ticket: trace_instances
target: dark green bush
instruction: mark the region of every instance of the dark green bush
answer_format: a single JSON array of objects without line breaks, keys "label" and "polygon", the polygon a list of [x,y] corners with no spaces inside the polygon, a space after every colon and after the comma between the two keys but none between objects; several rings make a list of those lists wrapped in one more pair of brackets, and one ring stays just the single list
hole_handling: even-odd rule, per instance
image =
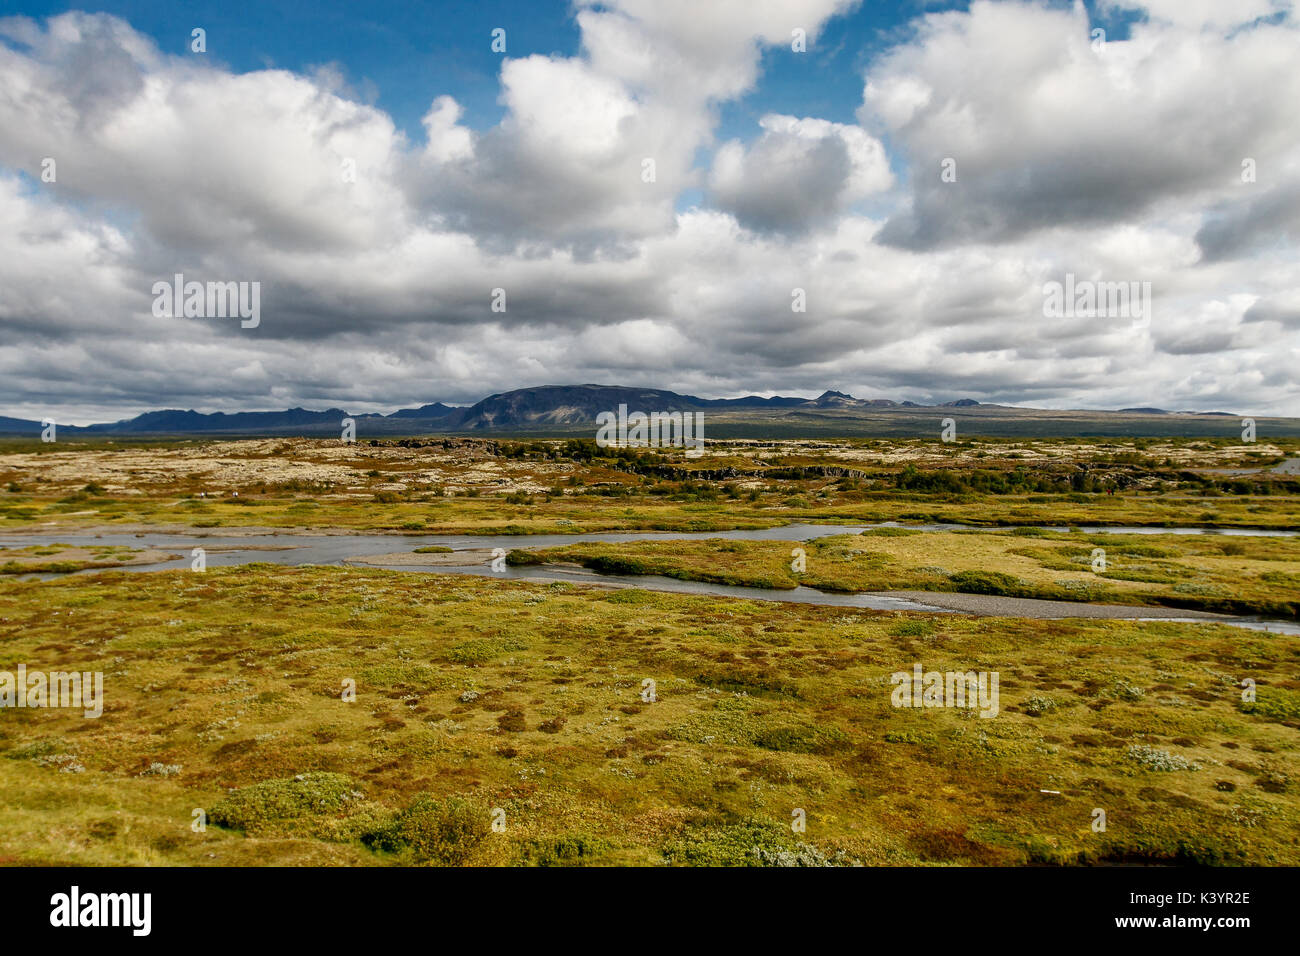
[{"label": "dark green bush", "polygon": [[293,777],[267,780],[236,790],[211,808],[209,819],[214,825],[255,833],[274,828],[278,825],[288,825],[304,817],[313,818],[338,814],[360,796],[352,779],[345,774],[314,772]]},{"label": "dark green bush", "polygon": [[968,570],[953,574],[950,579],[956,590],[965,593],[1010,596],[1024,596],[1027,590],[1019,578],[1004,573],[979,570]]},{"label": "dark green bush", "polygon": [[536,552],[520,549],[512,549],[507,552],[506,557],[506,564],[510,566],[518,566],[539,565],[544,563],[543,557]]},{"label": "dark green bush", "polygon": [[452,866],[465,864],[491,832],[490,817],[486,809],[478,804],[455,798],[439,800],[429,796],[422,796],[396,815],[385,825],[362,835],[362,841],[373,849],[384,852],[408,852],[417,861]]}]

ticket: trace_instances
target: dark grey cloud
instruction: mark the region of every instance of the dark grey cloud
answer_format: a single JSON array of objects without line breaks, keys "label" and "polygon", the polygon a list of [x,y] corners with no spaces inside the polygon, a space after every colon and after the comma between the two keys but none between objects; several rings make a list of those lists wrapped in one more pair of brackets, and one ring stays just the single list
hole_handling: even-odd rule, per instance
[{"label": "dark grey cloud", "polygon": [[1223,204],[1210,211],[1195,238],[1206,262],[1216,262],[1248,255],[1279,246],[1291,247],[1300,241],[1300,181],[1263,189],[1260,194],[1236,202]]}]

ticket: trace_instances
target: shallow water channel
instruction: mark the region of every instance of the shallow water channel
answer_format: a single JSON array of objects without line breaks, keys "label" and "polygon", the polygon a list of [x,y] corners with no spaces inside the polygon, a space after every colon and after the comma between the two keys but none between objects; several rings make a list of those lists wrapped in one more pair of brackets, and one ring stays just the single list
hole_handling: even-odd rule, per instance
[{"label": "shallow water channel", "polygon": [[[111,570],[144,572],[189,567],[191,548],[204,547],[207,566],[235,566],[258,561],[293,566],[316,565],[341,566],[358,557],[408,551],[427,546],[445,546],[457,551],[552,547],[575,543],[721,539],[801,542],[834,535],[855,534],[871,528],[904,527],[921,531],[986,530],[953,524],[902,525],[890,522],[861,525],[792,524],[775,528],[696,532],[612,532],[527,535],[297,534],[277,533],[246,535],[233,528],[184,534],[140,532],[128,533],[72,534],[61,532],[0,535],[0,546],[17,547],[58,543],[90,547],[112,545],[163,550],[182,554],[180,559]],[[705,583],[658,576],[614,576],[569,566],[509,566],[494,572],[486,560],[455,566],[363,564],[416,573],[468,574],[489,577],[613,585],[679,593],[884,610],[962,613],[917,599],[887,593],[836,593],[805,587],[786,590]],[[1143,607],[1099,616],[1121,616],[1142,620],[1206,620],[1253,629],[1300,636],[1300,624],[1249,617],[1212,616],[1166,608]],[[1132,534],[1203,534],[1237,536],[1296,536],[1300,532],[1283,530],[1079,526],[1083,533]],[[1016,599],[1014,616],[1057,618],[1070,615],[1059,602]],[[34,574],[26,577],[46,579],[60,575]],[[1048,526],[1045,530],[1066,531],[1071,529]]]}]

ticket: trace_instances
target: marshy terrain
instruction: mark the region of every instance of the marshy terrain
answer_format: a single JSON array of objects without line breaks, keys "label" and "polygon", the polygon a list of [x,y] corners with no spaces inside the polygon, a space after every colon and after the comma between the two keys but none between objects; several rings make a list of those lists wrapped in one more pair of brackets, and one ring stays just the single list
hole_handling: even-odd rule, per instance
[{"label": "marshy terrain", "polygon": [[1148,605],[1300,619],[1300,537],[1204,535],[1148,535],[1068,532],[1031,528],[989,531],[924,531],[900,527],[880,527],[852,535],[824,537],[801,544],[802,570],[796,570],[789,542],[708,540],[575,544],[549,549],[512,551],[507,560],[514,564],[575,563],[606,574],[650,574],[728,584],[781,588],[809,587],[832,591],[947,591],[1038,599]]},{"label": "marshy terrain", "polygon": [[[340,443],[294,439],[206,442],[7,444],[0,452],[0,669],[102,671],[103,716],[62,708],[0,710],[0,861],[26,864],[865,865],[1157,862],[1244,865],[1300,864],[1300,638],[1201,621],[1057,619],[895,612],[442,573],[486,534],[524,535],[506,557],[512,567],[577,565],[605,573],[832,592],[927,591],[1190,609],[1295,620],[1300,596],[1300,496],[1296,439],[1245,446],[1217,439],[715,442],[700,460],[648,450],[596,449],[592,442],[452,438]],[[190,570],[188,549],[98,541],[97,535],[201,534],[214,555],[267,531],[287,548],[304,535],[358,536],[383,534],[428,570],[300,564],[276,551]],[[897,708],[891,701],[891,674],[925,670],[998,673],[1001,698],[996,718],[961,707]],[[527,544],[528,537],[610,531],[698,532],[695,539]],[[795,522],[878,526],[791,540],[779,530]],[[407,536],[464,535],[455,552]],[[707,536],[728,529],[753,529],[743,541]],[[167,560],[183,565],[141,574],[138,567]]]}]

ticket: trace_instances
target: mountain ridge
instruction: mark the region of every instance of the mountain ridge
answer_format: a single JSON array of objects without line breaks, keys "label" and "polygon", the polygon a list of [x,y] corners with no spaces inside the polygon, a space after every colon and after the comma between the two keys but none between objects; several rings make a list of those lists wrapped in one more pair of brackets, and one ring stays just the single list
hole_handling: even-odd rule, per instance
[{"label": "mountain ridge", "polygon": [[[829,388],[815,398],[747,395],[735,398],[706,399],[661,388],[591,384],[531,386],[492,394],[471,405],[457,406],[436,402],[390,412],[350,414],[339,406],[318,410],[297,407],[284,410],[200,413],[194,410],[164,409],[145,412],[132,418],[83,426],[58,426],[58,432],[84,436],[212,435],[321,436],[337,434],[345,417],[365,424],[360,433],[375,435],[409,434],[423,430],[466,432],[481,431],[567,429],[594,423],[598,414],[626,405],[629,411],[748,413],[776,415],[807,412],[845,413],[916,413],[928,409],[983,413],[1005,410],[1009,414],[1049,414],[1055,410],[985,404],[966,397],[931,406],[882,398],[864,399]],[[1170,412],[1152,406],[1116,410],[1076,411],[1099,415],[1162,417],[1185,415],[1228,415],[1222,412],[1208,413]],[[39,421],[0,416],[0,435],[37,437],[43,428]]]}]

